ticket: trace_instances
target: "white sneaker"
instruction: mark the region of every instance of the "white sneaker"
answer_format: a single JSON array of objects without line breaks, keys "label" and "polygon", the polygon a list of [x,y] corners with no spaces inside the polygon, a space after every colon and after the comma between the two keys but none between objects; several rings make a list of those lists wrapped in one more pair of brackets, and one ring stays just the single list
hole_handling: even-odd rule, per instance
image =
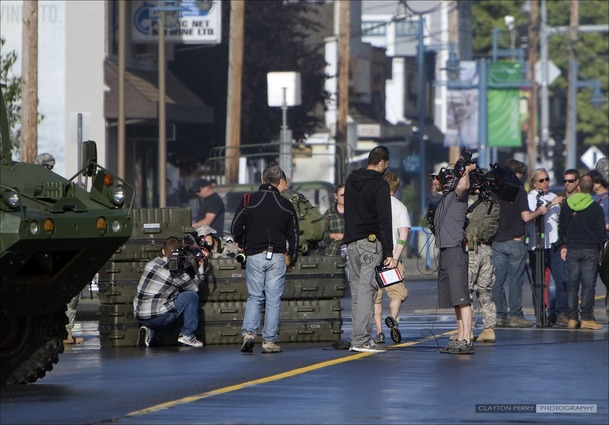
[{"label": "white sneaker", "polygon": [[356,346],[352,345],[349,350],[352,351],[359,352],[380,353],[386,352],[388,350],[378,348],[378,347],[374,341],[370,340],[364,344],[360,346]]},{"label": "white sneaker", "polygon": [[194,336],[190,336],[180,335],[178,339],[178,342],[182,344],[194,347],[202,347],[204,344],[200,341]]}]

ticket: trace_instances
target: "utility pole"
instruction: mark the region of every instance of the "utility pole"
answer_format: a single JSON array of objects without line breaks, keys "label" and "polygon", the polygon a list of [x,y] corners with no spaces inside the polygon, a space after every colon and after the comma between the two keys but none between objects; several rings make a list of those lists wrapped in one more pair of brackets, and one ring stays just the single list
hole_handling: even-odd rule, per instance
[{"label": "utility pole", "polygon": [[[566,145],[567,158],[566,165],[567,168],[576,168],[577,161],[575,157],[577,152],[577,135],[576,128],[577,116],[571,116],[576,114],[575,109],[570,106],[577,101],[577,90],[568,90],[567,103]],[[570,23],[569,64],[578,60],[578,52],[577,48],[578,36],[578,27],[579,13],[577,0],[571,0],[570,9]],[[569,67],[569,89],[573,85],[577,85],[578,76],[574,74],[577,67]]]},{"label": "utility pole", "polygon": [[538,35],[538,23],[539,19],[538,0],[530,0],[530,11],[529,40],[529,54],[530,80],[532,81],[529,102],[528,114],[527,149],[528,162],[527,171],[528,178],[531,178],[536,167],[537,159],[536,131],[537,119],[537,88],[535,83],[535,64],[537,61]]},{"label": "utility pole", "polygon": [[239,0],[231,0],[230,9],[229,58],[228,81],[227,116],[226,131],[226,139],[225,143],[227,155],[225,167],[225,174],[226,184],[233,184],[238,182],[239,168],[241,109],[242,77],[243,61],[244,25],[244,21],[245,1]]},{"label": "utility pole", "polygon": [[541,129],[539,146],[543,148],[546,152],[549,144],[549,101],[548,97],[549,75],[548,41],[547,18],[547,9],[546,0],[541,0],[541,12],[540,35],[540,52],[541,74],[541,90],[540,99],[541,97],[540,123]]},{"label": "utility pole", "polygon": [[[339,47],[338,51],[339,57],[339,73],[338,116],[336,140],[339,145],[337,159],[341,162],[337,167],[337,174],[341,169],[345,169],[347,146],[347,120],[349,105],[349,70],[350,48],[350,1],[341,1],[339,5],[339,16],[340,20],[339,31]],[[338,175],[336,181],[341,181],[345,176]]]},{"label": "utility pole", "polygon": [[37,105],[38,83],[38,0],[24,0],[23,5],[22,60],[22,99],[21,122],[21,139],[20,150],[22,162],[32,162],[35,158],[37,154]]},{"label": "utility pole", "polygon": [[[449,13],[449,43],[456,46],[459,45],[458,35],[459,21],[458,13],[459,11],[458,7],[451,7]],[[449,155],[448,162],[451,164],[455,163],[459,159],[460,151],[461,146],[451,146],[449,149]],[[484,164],[480,164],[479,162],[479,166],[483,167],[487,166]],[[462,60],[465,58],[459,58]]]},{"label": "utility pole", "polygon": [[159,207],[162,208],[166,206],[166,173],[167,159],[166,136],[166,92],[165,69],[166,64],[165,55],[165,23],[164,19],[165,11],[161,10],[159,13],[158,26],[158,76],[159,98],[159,108],[158,112],[159,124],[158,171],[158,179]]},{"label": "utility pole", "polygon": [[[118,151],[117,155],[118,165],[118,175],[123,178],[126,178],[125,169],[125,136],[126,126],[125,95],[125,81],[126,67],[125,63],[126,35],[126,1],[119,1],[118,4],[118,89],[118,126],[117,131]],[[82,161],[79,157],[78,161]]]}]

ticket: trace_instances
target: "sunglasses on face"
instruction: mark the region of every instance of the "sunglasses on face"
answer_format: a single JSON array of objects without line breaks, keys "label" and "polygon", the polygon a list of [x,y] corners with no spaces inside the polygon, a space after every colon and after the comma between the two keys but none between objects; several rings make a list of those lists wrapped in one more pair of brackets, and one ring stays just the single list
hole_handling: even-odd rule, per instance
[{"label": "sunglasses on face", "polygon": [[549,180],[549,177],[544,178],[540,179],[539,178],[538,183],[549,182],[550,178]]},{"label": "sunglasses on face", "polygon": [[577,180],[575,179],[566,179],[565,178],[564,183],[573,183]]}]

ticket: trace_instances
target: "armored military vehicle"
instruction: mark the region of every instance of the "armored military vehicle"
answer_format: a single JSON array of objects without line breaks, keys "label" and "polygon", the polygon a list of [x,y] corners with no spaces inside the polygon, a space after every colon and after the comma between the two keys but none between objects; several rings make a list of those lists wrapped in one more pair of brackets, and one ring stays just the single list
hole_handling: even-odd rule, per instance
[{"label": "armored military vehicle", "polygon": [[98,164],[95,141],[83,142],[83,168],[68,180],[41,165],[12,161],[6,106],[2,95],[0,101],[0,124],[2,148],[0,163],[0,348],[1,384],[23,384],[36,381],[53,368],[64,349],[63,341],[66,336],[66,303],[86,286],[118,248],[128,240],[132,232],[131,210],[124,205],[126,195],[130,193],[133,205],[134,189]]}]

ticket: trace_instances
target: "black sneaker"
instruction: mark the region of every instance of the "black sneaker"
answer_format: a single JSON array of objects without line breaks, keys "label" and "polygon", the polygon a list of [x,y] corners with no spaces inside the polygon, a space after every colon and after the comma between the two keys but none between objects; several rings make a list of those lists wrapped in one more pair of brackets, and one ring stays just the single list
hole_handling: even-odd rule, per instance
[{"label": "black sneaker", "polygon": [[385,337],[384,333],[380,332],[379,334],[378,332],[375,342],[378,344],[385,343]]},{"label": "black sneaker", "polygon": [[454,342],[453,347],[449,346],[446,352],[449,354],[474,354],[475,352],[473,345],[465,340],[458,340]]},{"label": "black sneaker", "polygon": [[243,343],[241,348],[241,352],[246,353],[251,353],[253,352],[253,348],[255,344],[255,335],[252,333],[247,333],[243,336],[244,338]]},{"label": "black sneaker", "polygon": [[448,346],[440,349],[439,352],[442,353],[449,353],[449,349],[453,349],[458,340],[454,339],[456,340],[450,340]]},{"label": "black sneaker", "polygon": [[141,326],[139,330],[137,345],[139,347],[150,347],[151,340],[151,336],[152,332],[151,329],[145,326]]},{"label": "black sneaker", "polygon": [[401,333],[399,329],[398,330],[398,325],[394,318],[390,316],[388,316],[385,320],[386,325],[390,328],[390,335],[394,343],[400,343],[401,341]]}]

